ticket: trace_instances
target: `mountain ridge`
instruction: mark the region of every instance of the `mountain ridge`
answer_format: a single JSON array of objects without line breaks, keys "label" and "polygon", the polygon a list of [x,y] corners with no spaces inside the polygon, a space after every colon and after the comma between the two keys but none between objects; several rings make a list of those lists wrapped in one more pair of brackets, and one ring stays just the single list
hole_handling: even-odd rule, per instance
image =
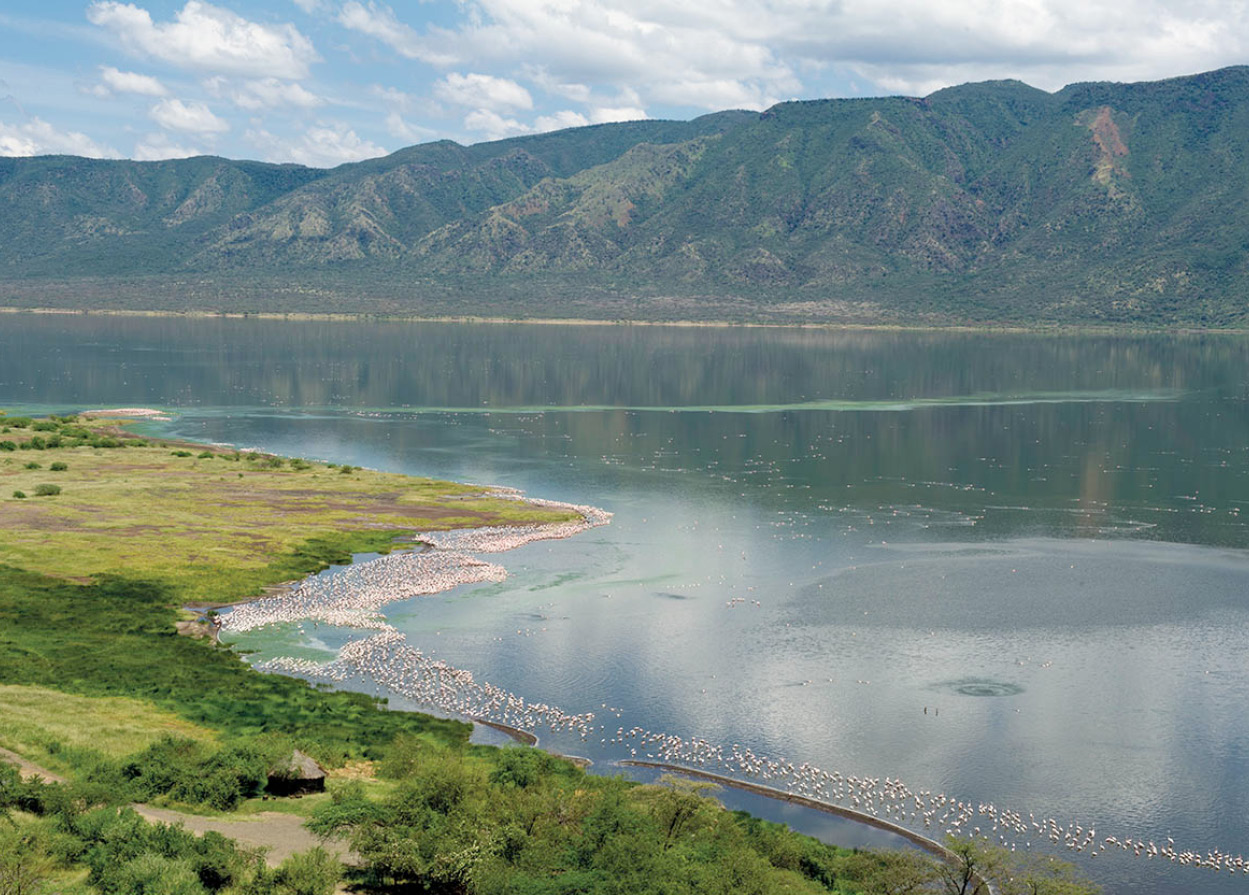
[{"label": "mountain ridge", "polygon": [[1096,323],[1175,326],[1244,326],[1249,320],[1249,67],[1137,84],[1081,83],[1050,93],[1010,80],[961,85],[923,96],[781,102],[761,113],[728,110],[688,121],[644,121],[591,126],[468,146],[442,141],[327,170],[203,157],[165,162],[115,162],[59,156],[0,160],[0,304],[75,306],[73,285],[86,283],[77,304],[207,310],[341,311],[529,316],[673,317],[907,323]]}]

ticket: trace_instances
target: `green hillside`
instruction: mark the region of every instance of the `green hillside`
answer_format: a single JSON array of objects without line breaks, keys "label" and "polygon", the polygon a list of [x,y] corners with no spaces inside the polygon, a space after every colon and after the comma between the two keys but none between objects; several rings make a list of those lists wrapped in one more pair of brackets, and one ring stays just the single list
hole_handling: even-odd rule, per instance
[{"label": "green hillside", "polygon": [[1052,94],[1010,81],[963,85],[920,99],[900,97],[782,103],[762,113],[726,112],[686,122],[649,121],[587,127],[466,147],[441,141],[328,171],[203,158],[155,163],[46,158],[0,160],[0,304],[224,310],[934,323],[979,322],[1231,326],[1249,325],[1249,67],[1150,83],[1073,85]]}]

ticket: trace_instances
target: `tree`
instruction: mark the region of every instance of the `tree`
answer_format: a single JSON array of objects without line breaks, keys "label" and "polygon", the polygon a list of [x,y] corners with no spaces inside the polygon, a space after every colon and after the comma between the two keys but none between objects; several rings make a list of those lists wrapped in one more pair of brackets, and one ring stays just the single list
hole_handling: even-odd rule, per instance
[{"label": "tree", "polygon": [[1093,895],[1100,892],[1100,888],[1082,876],[1074,865],[1049,855],[1031,853],[1023,855],[1012,854],[1002,861],[1002,869],[995,881],[1000,895]]},{"label": "tree", "polygon": [[958,838],[948,835],[945,844],[951,858],[939,866],[938,875],[944,891],[950,895],[986,895],[985,876],[993,871],[995,854],[984,840]]},{"label": "tree", "polygon": [[939,872],[944,891],[950,895],[985,895],[988,890],[987,882],[991,880],[998,895],[1098,895],[1100,887],[1083,877],[1074,866],[1053,856],[1029,852],[1019,853],[991,844],[982,839],[961,839],[947,836],[946,847],[954,854],[954,860],[941,865]]},{"label": "tree", "polygon": [[665,784],[656,795],[652,808],[663,833],[663,850],[668,850],[703,809],[712,803],[703,794],[715,788],[714,784],[692,781],[665,774],[660,779],[661,784]]},{"label": "tree", "polygon": [[3,822],[0,826],[0,895],[30,895],[40,890],[42,882],[50,875],[54,868],[54,863],[32,830],[26,827]]}]

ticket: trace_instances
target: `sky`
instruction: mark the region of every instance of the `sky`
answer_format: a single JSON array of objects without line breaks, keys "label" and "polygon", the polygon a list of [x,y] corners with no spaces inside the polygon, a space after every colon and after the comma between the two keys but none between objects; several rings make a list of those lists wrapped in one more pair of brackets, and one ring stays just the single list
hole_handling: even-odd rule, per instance
[{"label": "sky", "polygon": [[588,124],[645,118],[686,119],[729,108],[760,110],[784,100],[904,94],[918,96],[965,82],[1012,77],[1051,92],[1076,81],[1149,81],[1249,62],[1249,4],[1242,0],[626,0],[427,0],[389,5],[379,0],[86,0],[5,0],[0,6],[0,155],[64,154],[149,160],[205,154],[328,167],[443,138],[467,144]]}]

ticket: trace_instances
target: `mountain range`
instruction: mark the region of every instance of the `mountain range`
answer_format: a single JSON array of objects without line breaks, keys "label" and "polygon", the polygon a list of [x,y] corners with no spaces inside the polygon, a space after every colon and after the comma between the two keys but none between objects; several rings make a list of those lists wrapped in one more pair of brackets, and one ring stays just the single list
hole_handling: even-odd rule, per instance
[{"label": "mountain range", "polygon": [[941,324],[956,323],[1102,324],[1227,327],[1249,324],[1249,66],[1150,83],[1082,83],[1049,93],[1013,80],[970,84],[912,97],[785,102],[761,112],[727,111],[687,121],[609,123],[464,147],[444,140],[328,170],[209,157],[143,163],[58,156],[0,159],[0,306],[222,311],[322,312]]}]

